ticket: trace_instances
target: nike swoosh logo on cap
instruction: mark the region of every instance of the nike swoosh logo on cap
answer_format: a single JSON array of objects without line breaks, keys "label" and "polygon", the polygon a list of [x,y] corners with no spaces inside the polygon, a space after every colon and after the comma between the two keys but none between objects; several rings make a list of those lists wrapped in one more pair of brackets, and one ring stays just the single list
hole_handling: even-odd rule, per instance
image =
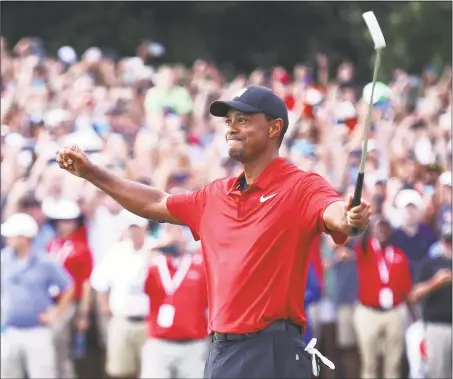
[{"label": "nike swoosh logo on cap", "polygon": [[277,193],[275,193],[266,197],[263,194],[260,198],[260,202],[263,203],[277,195]]}]

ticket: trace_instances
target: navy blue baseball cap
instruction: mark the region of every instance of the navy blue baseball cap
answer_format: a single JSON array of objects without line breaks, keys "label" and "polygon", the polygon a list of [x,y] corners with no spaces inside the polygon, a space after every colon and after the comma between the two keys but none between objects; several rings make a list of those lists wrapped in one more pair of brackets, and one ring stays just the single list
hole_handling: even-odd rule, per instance
[{"label": "navy blue baseball cap", "polygon": [[288,112],[285,104],[281,98],[268,88],[260,86],[250,86],[240,91],[231,101],[214,101],[210,107],[210,112],[213,116],[220,117],[226,117],[230,109],[234,109],[241,112],[248,113],[263,113],[269,116],[277,119],[279,118],[283,120],[283,132],[286,132],[289,123],[288,120]]}]

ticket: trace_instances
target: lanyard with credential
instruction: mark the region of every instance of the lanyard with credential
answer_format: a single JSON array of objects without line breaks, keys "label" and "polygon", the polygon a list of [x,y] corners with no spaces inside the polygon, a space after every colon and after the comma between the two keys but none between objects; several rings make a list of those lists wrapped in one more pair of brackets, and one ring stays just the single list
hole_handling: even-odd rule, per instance
[{"label": "lanyard with credential", "polygon": [[157,266],[161,281],[166,294],[170,296],[174,294],[181,284],[188,272],[190,268],[192,262],[192,258],[189,254],[185,254],[175,274],[172,279],[171,277],[166,258],[165,256],[157,256]]},{"label": "lanyard with credential", "polygon": [[378,269],[380,278],[383,284],[387,285],[389,281],[389,276],[390,270],[394,260],[394,249],[390,246],[386,247],[385,252],[383,252],[381,247],[379,243],[376,239],[372,239],[371,243],[374,250],[377,256],[378,262]]}]

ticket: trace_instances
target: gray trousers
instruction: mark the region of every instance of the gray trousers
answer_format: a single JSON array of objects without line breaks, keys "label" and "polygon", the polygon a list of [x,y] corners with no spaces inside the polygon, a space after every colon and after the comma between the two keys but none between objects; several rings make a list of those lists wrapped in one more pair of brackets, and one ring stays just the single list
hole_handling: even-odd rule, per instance
[{"label": "gray trousers", "polygon": [[52,328],[53,338],[56,350],[57,364],[57,374],[60,379],[72,379],[76,377],[72,355],[72,334],[74,317],[76,313],[76,305],[72,304],[67,309],[56,321]]},{"label": "gray trousers", "polygon": [[48,327],[23,328],[15,328],[9,327],[1,337],[1,378],[16,379],[20,379],[25,378],[26,372],[29,379],[39,379],[46,378],[53,379],[58,377],[56,367],[56,354],[51,331]]},{"label": "gray trousers", "polygon": [[142,349],[141,372],[139,377],[143,379],[160,378],[174,378],[173,374],[176,370],[177,378],[203,378],[203,374],[206,360],[208,343],[204,340],[197,340],[185,343],[181,343],[157,339],[148,339],[145,343]]},{"label": "gray trousers", "polygon": [[436,378],[452,378],[452,325],[436,323],[426,323],[426,341],[428,365],[427,372],[428,370],[428,378],[432,379]]}]

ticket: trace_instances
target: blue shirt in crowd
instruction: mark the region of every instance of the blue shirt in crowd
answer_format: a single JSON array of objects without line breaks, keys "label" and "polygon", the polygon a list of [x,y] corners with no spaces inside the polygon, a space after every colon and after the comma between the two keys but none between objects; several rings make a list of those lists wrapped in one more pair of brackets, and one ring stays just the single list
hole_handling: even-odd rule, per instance
[{"label": "blue shirt in crowd", "polygon": [[55,237],[56,233],[54,227],[48,222],[44,222],[40,227],[38,233],[32,242],[32,251],[41,252],[46,252],[47,248],[47,246],[54,237]]},{"label": "blue shirt in crowd", "polygon": [[336,305],[336,306],[345,305],[351,305],[356,303],[358,294],[358,284],[357,263],[355,259],[335,263],[332,269],[333,269],[336,286],[335,285],[333,299]]},{"label": "blue shirt in crowd", "polygon": [[333,291],[333,300],[336,306],[345,305],[351,305],[357,303],[358,293],[358,282],[357,263],[355,255],[355,247],[357,243],[362,243],[361,237],[355,237],[357,238],[352,238],[346,243],[346,247],[351,250],[352,258],[348,260],[340,261],[335,262],[332,268],[335,285]]},{"label": "blue shirt in crowd", "polygon": [[1,294],[2,326],[7,327],[27,328],[40,326],[39,315],[49,309],[53,304],[52,298],[50,294],[50,288],[56,287],[63,291],[72,286],[72,280],[69,274],[60,265],[45,254],[32,254],[26,259],[20,260],[14,252],[8,249],[4,249],[1,254]]},{"label": "blue shirt in crowd", "polygon": [[403,229],[399,228],[395,230],[392,236],[391,241],[394,246],[404,251],[410,263],[412,278],[417,268],[419,262],[428,255],[429,248],[438,240],[435,234],[428,226],[421,224],[417,233],[413,236],[407,235]]}]

